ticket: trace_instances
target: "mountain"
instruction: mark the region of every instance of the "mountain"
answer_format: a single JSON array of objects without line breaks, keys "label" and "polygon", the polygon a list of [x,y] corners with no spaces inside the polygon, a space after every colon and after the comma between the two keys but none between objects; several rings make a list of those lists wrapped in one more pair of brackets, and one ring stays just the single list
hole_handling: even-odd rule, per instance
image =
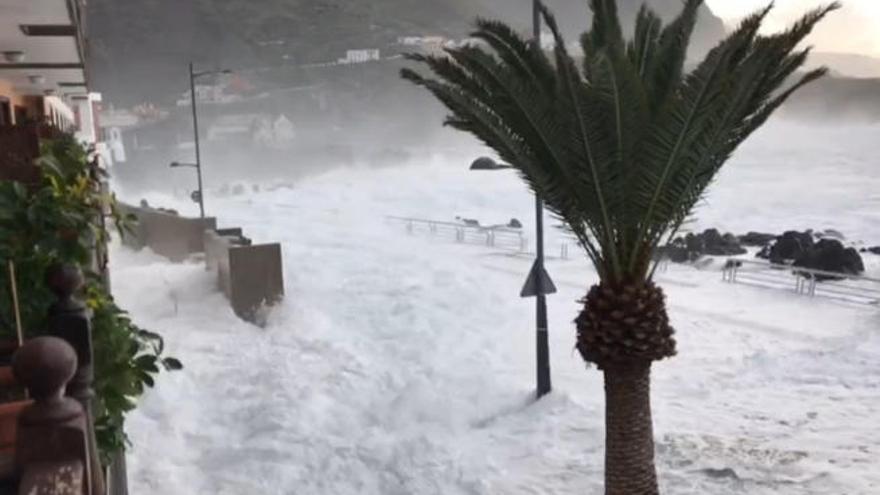
[{"label": "mountain", "polygon": [[[502,18],[527,31],[531,21],[531,0],[89,0],[88,17],[90,37],[90,71],[94,85],[112,101],[123,104],[134,104],[146,100],[164,102],[187,86],[186,65],[191,60],[201,67],[261,67],[334,60],[353,48],[380,48],[390,45],[401,35],[439,35],[458,38],[464,36],[476,16]],[[567,37],[574,39],[588,26],[589,14],[586,0],[544,0],[555,13]],[[725,33],[721,20],[705,7],[695,38],[696,51],[702,52]],[[624,26],[631,26],[642,0],[618,0]],[[681,0],[650,0],[650,4],[664,17],[669,18],[680,9]]]},{"label": "mountain", "polygon": [[829,76],[811,84],[799,91],[781,110],[782,116],[801,120],[837,123],[849,122],[858,123],[880,123],[880,78],[850,78]]},{"label": "mountain", "polygon": [[96,87],[116,101],[164,100],[172,93],[179,93],[186,84],[186,64],[191,60],[203,68],[220,67],[243,68],[334,60],[352,48],[382,47],[403,34],[434,33],[457,38],[465,33],[468,19],[485,13],[473,8],[469,0],[444,0],[439,2],[416,0],[391,0],[369,1],[335,0],[91,0],[88,4],[91,70]]},{"label": "mountain", "polygon": [[[591,17],[587,0],[544,0],[545,5],[553,12],[564,34],[568,39],[576,40],[588,25]],[[700,18],[692,42],[692,57],[700,56],[724,36],[726,31],[723,21],[704,5],[701,9]],[[530,29],[532,0],[476,0],[483,8],[524,29]],[[630,32],[634,26],[636,15],[646,0],[617,0],[622,26]],[[667,22],[682,11],[682,0],[647,0],[648,5]]]},{"label": "mountain", "polygon": [[857,54],[845,53],[815,52],[810,55],[810,59],[808,63],[811,67],[824,65],[830,68],[836,75],[858,78],[880,78],[880,58]]}]

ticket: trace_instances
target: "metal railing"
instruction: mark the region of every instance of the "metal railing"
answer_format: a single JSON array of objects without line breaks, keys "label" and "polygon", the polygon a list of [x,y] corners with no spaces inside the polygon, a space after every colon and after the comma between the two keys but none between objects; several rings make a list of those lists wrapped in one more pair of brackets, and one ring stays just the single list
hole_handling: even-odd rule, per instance
[{"label": "metal railing", "polygon": [[810,297],[823,297],[861,304],[880,305],[880,279],[857,275],[749,260],[732,258],[726,262],[722,275],[723,280],[730,283],[742,283],[791,290],[799,295]]},{"label": "metal railing", "polygon": [[[481,245],[520,254],[530,254],[528,237],[519,229],[502,225],[486,226],[463,223],[414,218],[409,217],[387,216],[386,219],[403,224],[408,234],[427,234],[431,236],[445,236],[458,243]],[[569,259],[569,243],[562,242],[559,247],[558,254],[560,259]]]}]

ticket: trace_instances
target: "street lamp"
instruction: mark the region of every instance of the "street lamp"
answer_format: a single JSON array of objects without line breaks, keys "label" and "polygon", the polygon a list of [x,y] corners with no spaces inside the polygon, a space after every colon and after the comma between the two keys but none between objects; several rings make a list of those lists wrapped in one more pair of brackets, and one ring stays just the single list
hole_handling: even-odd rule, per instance
[{"label": "street lamp", "polygon": [[[533,293],[536,298],[536,346],[537,368],[537,397],[539,398],[550,392],[552,388],[551,383],[546,295],[557,292],[545,269],[544,262],[544,244],[543,221],[544,212],[543,201],[539,194],[535,194],[536,220],[536,260],[522,295],[528,298],[527,289],[531,280],[534,290],[528,292]],[[541,0],[533,0],[533,49],[540,53],[542,49],[541,30]]]},{"label": "street lamp", "polygon": [[[543,201],[536,193],[536,258],[521,293],[521,297],[536,297],[536,361],[537,397],[541,398],[552,390],[551,383],[546,295],[555,293],[556,289],[544,265]],[[500,170],[514,168],[509,165],[498,163],[490,157],[482,157],[475,160],[471,165],[469,170]]]},{"label": "street lamp", "polygon": [[[189,73],[191,92],[191,99],[193,122],[195,153],[195,164],[186,164],[186,166],[194,166],[197,173],[198,187],[197,194],[192,194],[197,197],[199,205],[201,218],[205,218],[203,184],[200,152],[199,133],[197,109],[197,102],[195,86],[195,79],[201,76],[219,74],[230,74],[231,70],[215,70],[195,72],[193,63],[189,62]],[[184,165],[179,163],[175,162],[171,164],[172,167]]]}]

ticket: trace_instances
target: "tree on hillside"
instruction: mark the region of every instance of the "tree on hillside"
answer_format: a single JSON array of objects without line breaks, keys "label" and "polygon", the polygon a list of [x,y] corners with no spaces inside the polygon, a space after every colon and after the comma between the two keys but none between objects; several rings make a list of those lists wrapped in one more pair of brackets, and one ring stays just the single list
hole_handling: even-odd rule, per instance
[{"label": "tree on hillside", "polygon": [[797,48],[818,22],[839,5],[835,3],[810,12],[784,32],[760,36],[759,30],[771,7],[747,17],[737,29],[715,47],[691,73],[684,73],[685,54],[703,0],[687,0],[680,15],[667,24],[646,7],[637,16],[632,38],[627,39],[620,24],[615,0],[591,0],[592,26],[582,37],[583,61],[578,61],[568,53],[552,13],[543,8],[543,18],[555,35],[556,47],[552,54],[541,53],[504,23],[480,20],[474,35],[484,44],[447,50],[444,56],[411,55],[411,59],[427,66],[436,77],[428,78],[406,68],[401,76],[430,91],[451,111],[446,124],[476,136],[516,168],[522,177],[576,236],[598,273],[599,283],[589,290],[576,321],[577,348],[584,359],[604,372],[606,403],[606,495],[652,495],[658,493],[650,401],[650,373],[652,362],[673,356],[677,352],[662,290],[654,282],[653,254],[658,245],[674,236],[733,151],[758,128],[796,91],[827,73],[825,68],[797,74],[810,50]]}]

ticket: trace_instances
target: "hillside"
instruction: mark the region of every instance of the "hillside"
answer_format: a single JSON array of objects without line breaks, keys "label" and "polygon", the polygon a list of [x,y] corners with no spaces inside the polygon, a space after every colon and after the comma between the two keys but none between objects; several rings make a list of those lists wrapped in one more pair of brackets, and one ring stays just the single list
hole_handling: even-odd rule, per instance
[{"label": "hillside", "polygon": [[845,53],[816,52],[811,55],[810,64],[812,66],[826,65],[836,74],[842,76],[860,78],[880,78],[880,58],[857,54]]},{"label": "hillside", "polygon": [[472,7],[468,0],[445,0],[441,2],[423,2],[419,0],[387,0],[379,2],[353,2],[345,0],[268,0],[257,2],[241,0],[93,0],[89,4],[90,39],[93,77],[99,89],[109,94],[112,100],[135,102],[145,100],[163,101],[171,93],[179,91],[186,83],[185,65],[191,60],[204,67],[224,66],[237,68],[302,63],[334,59],[350,48],[381,46],[388,44],[402,34],[427,32],[459,37],[466,31],[467,19],[485,13]]},{"label": "hillside", "polygon": [[782,110],[782,115],[795,119],[829,122],[859,122],[880,123],[880,78],[871,79],[865,78],[846,78],[829,76],[808,86],[798,93],[792,99]]},{"label": "hillside", "polygon": [[[478,16],[502,18],[526,30],[531,23],[530,0],[380,0],[366,1],[332,0],[187,0],[92,0],[88,3],[92,77],[96,87],[117,103],[131,104],[146,100],[167,101],[169,95],[179,92],[186,84],[185,66],[191,60],[202,66],[219,66],[239,68],[273,66],[335,59],[347,49],[388,46],[399,36],[427,34],[461,37],[468,31],[472,19]],[[587,3],[583,0],[547,0],[570,39],[583,31],[588,21]],[[723,23],[706,9],[696,36],[696,44],[700,52],[724,34]],[[624,25],[631,25],[642,0],[619,0]],[[665,18],[674,14],[680,6],[679,0],[652,0],[652,4]]]},{"label": "hillside", "polygon": [[[590,17],[588,2],[584,0],[544,0],[546,5],[554,12],[566,36],[574,40],[587,26]],[[725,27],[722,20],[713,14],[709,8],[704,6],[694,35],[692,56],[699,56],[718,41],[725,34]],[[527,15],[532,4],[531,0],[478,0],[485,9],[522,28],[530,27],[531,18]],[[645,0],[617,0],[623,29],[632,29],[636,15]],[[681,0],[647,0],[648,4],[665,20],[671,19],[681,11],[682,4]]]}]

